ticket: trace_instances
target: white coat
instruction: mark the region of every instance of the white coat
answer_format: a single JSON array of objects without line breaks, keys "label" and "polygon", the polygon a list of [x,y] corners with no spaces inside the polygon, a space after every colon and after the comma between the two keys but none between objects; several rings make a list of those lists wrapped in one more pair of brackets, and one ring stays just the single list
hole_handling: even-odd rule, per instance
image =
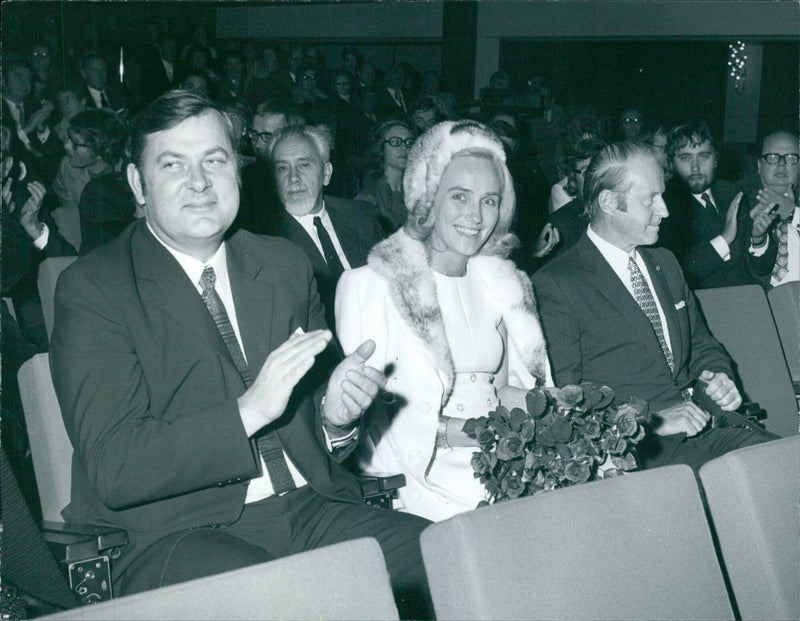
[{"label": "white coat", "polygon": [[[436,295],[436,288],[424,245],[401,230],[374,247],[365,267],[345,272],[339,280],[335,308],[337,334],[345,353],[350,354],[367,338],[376,342],[376,351],[366,364],[385,371],[389,377],[386,389],[366,415],[366,430],[359,443],[359,460],[365,472],[377,474],[406,474],[406,484],[399,492],[403,510],[437,521],[475,506],[460,506],[453,498],[455,490],[444,489],[426,479],[426,472],[435,454],[435,438],[439,414],[450,397],[454,381],[454,368]],[[480,280],[488,298],[497,305],[508,333],[508,384],[520,388],[531,388],[540,379],[550,378],[544,339],[538,319],[530,280],[509,261],[494,256],[478,255],[469,260],[468,273]]]}]

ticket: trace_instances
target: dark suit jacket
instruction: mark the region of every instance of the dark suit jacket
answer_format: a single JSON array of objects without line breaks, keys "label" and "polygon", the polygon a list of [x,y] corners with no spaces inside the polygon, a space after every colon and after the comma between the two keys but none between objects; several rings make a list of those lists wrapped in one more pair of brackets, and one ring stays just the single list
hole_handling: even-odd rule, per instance
[{"label": "dark suit jacket", "polygon": [[[386,87],[378,89],[378,100],[376,110],[378,117],[383,118],[405,118],[406,112],[394,99]],[[403,96],[407,107],[411,104],[404,91]]]},{"label": "dark suit jacket", "polygon": [[[365,265],[369,251],[383,236],[375,215],[374,206],[365,202],[325,196],[325,205],[345,256],[353,269]],[[278,226],[274,234],[296,243],[305,253],[313,267],[322,302],[325,308],[325,317],[329,326],[334,326],[334,308],[337,280],[332,277],[324,258],[311,238],[297,221],[284,210],[277,222]]]},{"label": "dark suit jacket", "polygon": [[[247,487],[240,483],[258,474],[258,464],[241,422],[236,401],[246,388],[212,319],[195,287],[172,256],[151,234],[143,220],[129,226],[119,237],[74,263],[62,273],[56,288],[55,323],[50,349],[53,378],[66,428],[74,447],[72,500],[64,515],[71,519],[127,528],[130,542],[114,570],[118,576],[137,554],[159,538],[187,528],[235,522],[242,510]],[[307,331],[324,327],[323,315],[309,262],[297,248],[287,242],[239,231],[227,240],[228,269],[245,354],[254,376],[270,353],[299,327]],[[284,416],[273,425],[285,450],[314,489],[326,498],[361,503],[359,483],[326,453],[316,403],[323,387],[308,386],[308,391],[296,389]]]},{"label": "dark suit jacket", "polygon": [[682,402],[681,391],[705,369],[734,377],[729,359],[720,344],[710,335],[675,257],[669,251],[659,248],[640,248],[666,319],[675,365],[674,372],[670,370],[649,320],[585,232],[575,244],[532,276],[556,385],[589,381],[607,385],[620,395],[635,395],[649,402],[651,413]]},{"label": "dark suit jacket", "polygon": [[750,202],[743,197],[738,213],[738,232],[730,248],[730,258],[726,263],[709,242],[722,232],[728,207],[741,188],[732,183],[717,179],[710,188],[719,213],[710,210],[696,200],[682,181],[676,178],[670,181],[664,195],[664,200],[670,213],[669,217],[663,222],[658,244],[669,249],[675,254],[681,264],[692,289],[723,287],[757,283],[756,272],[760,274],[768,267],[769,257],[754,258],[748,252],[753,221],[749,216]]},{"label": "dark suit jacket", "polygon": [[126,227],[134,221],[136,205],[134,196],[124,174],[120,172],[109,172],[89,181],[82,192],[79,207],[81,234],[81,246],[79,250],[81,255],[85,254],[119,235]]},{"label": "dark suit jacket", "polygon": [[[129,114],[133,113],[131,96],[126,88],[117,84],[110,79],[104,91],[109,102],[110,108],[117,112],[121,110],[126,110]],[[86,102],[88,108],[96,108],[95,103],[87,86],[84,82],[81,87],[80,97],[85,98]]]}]

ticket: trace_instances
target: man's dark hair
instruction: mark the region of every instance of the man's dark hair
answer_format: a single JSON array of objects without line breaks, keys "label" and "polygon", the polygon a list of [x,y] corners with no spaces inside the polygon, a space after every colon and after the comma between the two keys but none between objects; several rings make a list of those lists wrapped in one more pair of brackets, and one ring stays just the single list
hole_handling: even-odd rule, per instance
[{"label": "man's dark hair", "polygon": [[2,70],[4,75],[8,73],[17,67],[22,67],[32,72],[33,72],[32,66],[27,58],[19,54],[13,53],[3,55],[2,63]]},{"label": "man's dark hair", "polygon": [[125,126],[115,113],[109,110],[90,109],[80,112],[71,119],[69,123],[70,130],[79,137],[82,143],[88,147],[106,163],[113,166],[123,157],[127,134]]},{"label": "man's dark hair", "polygon": [[666,153],[670,159],[674,157],[678,150],[687,146],[693,146],[708,142],[713,150],[716,151],[717,147],[708,125],[705,121],[692,121],[692,122],[675,127],[669,131],[667,136]]},{"label": "man's dark hair", "polygon": [[91,60],[98,59],[102,61],[107,64],[105,58],[100,54],[94,51],[90,51],[85,54],[81,57],[79,64],[81,70],[85,69],[86,64]]},{"label": "man's dark hair", "polygon": [[132,122],[130,130],[130,154],[132,163],[141,170],[142,158],[148,135],[170,129],[174,127],[187,119],[200,116],[210,111],[216,111],[224,120],[224,124],[233,150],[232,155],[237,155],[237,141],[229,118],[222,108],[211,100],[189,91],[176,89],[166,92],[151,103],[135,116]]},{"label": "man's dark hair", "polygon": [[565,156],[565,160],[570,164],[582,160],[594,158],[598,153],[608,146],[607,142],[599,138],[593,137],[588,137],[579,140],[571,146]]},{"label": "man's dark hair", "polygon": [[651,148],[637,142],[623,141],[608,145],[593,157],[586,171],[582,199],[591,221],[595,220],[600,211],[599,202],[599,196],[603,191],[608,190],[616,193],[625,194],[629,191],[632,185],[628,175],[628,162],[637,157],[644,157],[655,161]]}]

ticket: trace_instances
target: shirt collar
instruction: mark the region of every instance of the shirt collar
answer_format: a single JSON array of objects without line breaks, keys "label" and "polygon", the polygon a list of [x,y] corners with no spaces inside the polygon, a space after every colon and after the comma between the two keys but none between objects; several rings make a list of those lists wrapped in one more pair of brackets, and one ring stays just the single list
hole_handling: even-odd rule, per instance
[{"label": "shirt collar", "polygon": [[175,249],[163,242],[153,230],[149,222],[147,222],[147,227],[159,243],[166,248],[175,259],[198,290],[203,289],[199,284],[204,270],[206,266],[211,266],[214,270],[217,282],[221,284],[228,281],[226,254],[226,245],[224,240],[214,255],[208,261],[203,262],[187,254]]},{"label": "shirt collar", "polygon": [[692,195],[703,207],[707,207],[706,206],[705,202],[702,197],[705,193],[709,198],[713,205],[717,205],[710,187],[702,192],[698,194],[691,193]]},{"label": "shirt collar", "polygon": [[612,244],[598,235],[593,229],[590,224],[587,228],[587,235],[613,269],[618,274],[627,274],[629,260],[632,256],[636,260],[637,252],[635,248],[630,254]]},{"label": "shirt collar", "polygon": [[322,207],[318,213],[310,213],[303,216],[296,216],[291,214],[297,221],[307,229],[313,228],[313,221],[315,217],[320,217],[321,220],[326,227],[330,226],[330,219],[325,207],[324,198]]}]

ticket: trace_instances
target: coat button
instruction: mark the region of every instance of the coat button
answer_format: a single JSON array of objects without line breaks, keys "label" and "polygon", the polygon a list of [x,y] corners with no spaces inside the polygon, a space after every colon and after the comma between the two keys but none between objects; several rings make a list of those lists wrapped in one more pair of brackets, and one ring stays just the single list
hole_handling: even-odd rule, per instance
[{"label": "coat button", "polygon": [[428,414],[431,410],[431,405],[427,402],[421,402],[418,406],[418,410],[420,414]]},{"label": "coat button", "polygon": [[487,407],[491,407],[492,405],[492,400],[488,398],[486,400],[486,405]]},{"label": "coat button", "polygon": [[463,403],[459,403],[456,406],[456,408],[459,412],[463,412],[465,409],[465,407]]},{"label": "coat button", "polygon": [[422,453],[418,450],[413,450],[408,453],[408,459],[410,463],[415,464],[421,462],[422,458]]},{"label": "coat button", "polygon": [[473,372],[470,376],[470,381],[474,383],[476,380],[476,374],[474,373]]}]

